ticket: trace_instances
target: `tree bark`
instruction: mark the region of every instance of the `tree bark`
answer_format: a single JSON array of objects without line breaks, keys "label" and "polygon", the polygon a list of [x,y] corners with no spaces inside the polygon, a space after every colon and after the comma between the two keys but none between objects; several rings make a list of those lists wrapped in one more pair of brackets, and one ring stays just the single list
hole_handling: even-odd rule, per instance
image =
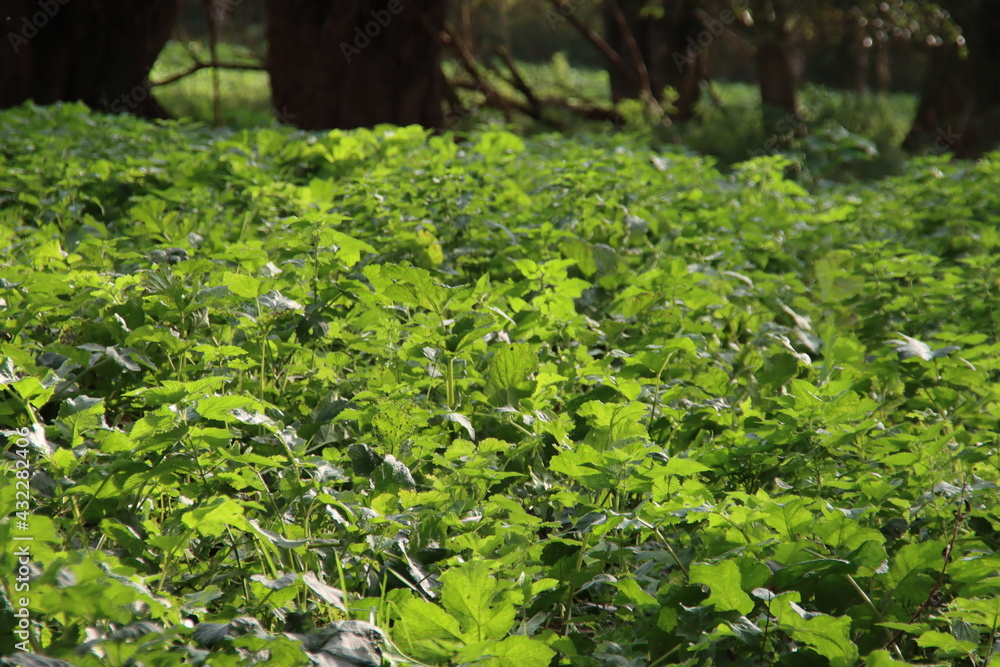
[{"label": "tree bark", "polygon": [[864,93],[868,92],[869,58],[870,50],[864,45],[865,31],[861,21],[863,17],[860,11],[856,6],[847,12],[845,19],[843,41],[843,51],[846,57],[844,61],[850,63],[848,84],[850,89],[859,93]]},{"label": "tree bark", "polygon": [[266,0],[267,33],[269,44],[267,66],[271,79],[273,105],[282,120],[306,129],[371,127],[380,123],[442,127],[444,78],[441,69],[441,32],[445,19],[446,0]]},{"label": "tree bark", "polygon": [[891,45],[888,39],[883,40],[876,40],[874,43],[874,89],[880,93],[887,93],[891,85]]},{"label": "tree bark", "polygon": [[757,2],[753,15],[755,22],[760,21],[755,30],[759,33],[755,40],[757,48],[756,61],[761,97],[764,127],[767,134],[786,134],[790,128],[798,130],[805,127],[798,123],[797,90],[793,53],[791,22],[792,11],[787,0],[772,0],[768,2]]},{"label": "tree bark", "polygon": [[915,153],[923,151],[939,153],[954,152],[955,146],[965,127],[974,102],[974,83],[969,62],[961,53],[958,45],[952,43],[936,48],[937,53],[931,56],[924,77],[920,99],[915,117],[902,146],[907,152]]},{"label": "tree bark", "polygon": [[1000,31],[1000,4],[994,0],[978,0],[973,21],[963,27],[968,46],[974,99],[969,117],[955,148],[955,157],[974,159],[997,147],[1000,142],[1000,40],[996,39]]},{"label": "tree bark", "polygon": [[[707,30],[697,11],[697,3],[693,0],[664,0],[662,6],[663,16],[658,18],[644,17],[640,13],[649,0],[607,0],[604,17],[606,41],[622,58],[628,66],[636,70],[636,76],[628,77],[616,67],[609,66],[613,101],[641,97],[637,64],[630,52],[627,36],[622,30],[610,3],[616,3],[625,17],[626,23],[647,71],[651,90],[658,101],[662,99],[663,90],[669,86],[677,92],[675,120],[685,120],[692,116],[700,94],[700,84],[704,71],[705,48],[698,43],[714,40],[717,36]],[[723,25],[717,21],[720,33]]]},{"label": "tree bark", "polygon": [[0,109],[14,106],[29,100],[42,105],[62,101],[81,101],[94,109],[113,112],[130,112],[139,116],[163,118],[168,115],[150,94],[148,73],[168,38],[185,0],[109,0],[105,2],[6,0],[0,17],[5,43],[0,48]]}]

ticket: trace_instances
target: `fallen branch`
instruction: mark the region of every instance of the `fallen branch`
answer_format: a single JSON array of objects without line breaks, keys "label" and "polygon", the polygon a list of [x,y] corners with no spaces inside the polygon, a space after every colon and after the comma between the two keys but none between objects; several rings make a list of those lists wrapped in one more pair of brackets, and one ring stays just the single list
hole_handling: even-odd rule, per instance
[{"label": "fallen branch", "polygon": [[[510,112],[519,112],[539,121],[558,127],[558,124],[544,116],[543,109],[547,107],[553,107],[566,109],[588,120],[609,121],[620,124],[625,121],[616,110],[607,108],[574,104],[568,100],[555,98],[539,98],[525,80],[508,50],[502,47],[497,50],[511,74],[509,79],[496,72],[527,99],[527,104],[508,98],[484,77],[481,66],[470,48],[464,41],[455,26],[446,20],[443,27],[442,39],[445,44],[454,48],[463,69],[472,81],[451,81],[449,87],[471,90],[481,93],[484,97],[484,105],[500,110],[509,118]],[[448,102],[454,106],[454,101],[449,95]]]},{"label": "fallen branch", "polygon": [[[539,102],[542,106],[550,108],[562,108],[574,113],[587,120],[606,121],[621,125],[626,121],[615,109],[606,107],[581,105],[562,98],[540,98]],[[484,102],[484,106],[489,106],[503,111],[514,110],[527,114],[527,109],[518,103],[505,98],[506,104],[502,105],[495,104],[495,99],[487,98]],[[470,81],[453,81],[449,84],[455,88],[483,92],[477,83]],[[543,121],[558,127],[556,121],[546,118]]]},{"label": "fallen branch", "polygon": [[501,110],[506,115],[513,109],[540,120],[540,111],[532,109],[506,97],[483,77],[475,57],[470,48],[464,42],[451,22],[446,20],[444,24],[444,31],[450,42],[455,48],[463,68],[475,82],[475,87],[484,95],[487,104]]},{"label": "fallen branch", "polygon": [[647,104],[653,112],[662,117],[665,113],[656,100],[656,95],[652,89],[647,67],[631,29],[628,25],[627,20],[617,0],[605,0],[605,4],[609,7],[613,15],[628,49],[637,74],[639,87],[646,99]]},{"label": "fallen branch", "polygon": [[213,63],[197,62],[186,70],[168,77],[160,81],[150,83],[151,87],[166,85],[177,81],[203,69],[208,69],[212,68],[219,69],[262,71],[265,69],[262,65],[250,64],[228,63]]},{"label": "fallen branch", "polygon": [[549,0],[564,17],[578,29],[617,69],[637,87],[643,88],[635,70],[628,67],[620,55],[596,32],[586,23],[576,15],[572,7],[567,4],[566,0]]},{"label": "fallen branch", "polygon": [[509,51],[505,47],[501,46],[496,49],[511,74],[511,78],[510,83],[524,95],[530,107],[535,110],[539,117],[541,116],[542,108],[540,101],[522,77]]}]

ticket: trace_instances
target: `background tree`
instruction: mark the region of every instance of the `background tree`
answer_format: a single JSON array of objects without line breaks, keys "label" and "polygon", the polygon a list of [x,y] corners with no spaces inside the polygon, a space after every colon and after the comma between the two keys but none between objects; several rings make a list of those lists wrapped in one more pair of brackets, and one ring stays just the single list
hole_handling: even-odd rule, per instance
[{"label": "background tree", "polygon": [[267,67],[270,74],[274,108],[302,129],[369,127],[379,123],[410,124],[438,127],[442,125],[443,75],[441,71],[441,31],[445,21],[446,0],[394,0],[371,2],[332,0],[267,0],[266,7],[268,48]]},{"label": "background tree", "polygon": [[668,86],[677,92],[675,120],[684,120],[692,117],[700,92],[700,84],[704,73],[703,52],[691,45],[697,45],[699,34],[706,29],[696,0],[665,0],[658,4],[652,4],[647,0],[604,0],[604,28],[606,41],[621,57],[628,71],[613,65],[608,67],[613,102],[642,96],[644,85],[648,84],[650,91],[659,101]]},{"label": "background tree", "polygon": [[[794,124],[783,122],[798,116],[796,69],[794,63],[796,46],[794,40],[800,18],[793,0],[751,0],[737,3],[734,9],[742,19],[743,24],[756,50],[755,60],[765,132],[770,133],[784,133]],[[740,11],[742,5],[746,6],[747,11]]]},{"label": "background tree", "polygon": [[32,99],[36,104],[49,104],[59,101],[82,101],[92,108],[113,112],[128,112],[147,117],[165,117],[166,113],[150,94],[148,73],[169,36],[179,12],[187,0],[108,0],[104,2],[68,2],[28,0],[1,0],[0,9],[5,44],[0,47],[0,108],[11,107]]},{"label": "background tree", "polygon": [[994,0],[978,0],[970,3],[966,15],[968,19],[961,23],[965,40],[968,46],[970,82],[972,93],[972,102],[969,115],[955,147],[955,156],[963,158],[977,158],[996,147],[1000,141],[1000,39],[1000,4]]}]

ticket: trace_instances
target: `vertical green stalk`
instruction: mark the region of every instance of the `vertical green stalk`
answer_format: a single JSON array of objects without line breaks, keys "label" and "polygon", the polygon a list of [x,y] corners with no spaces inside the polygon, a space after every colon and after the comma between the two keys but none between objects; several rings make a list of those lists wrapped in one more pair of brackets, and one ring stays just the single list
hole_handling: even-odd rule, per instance
[{"label": "vertical green stalk", "polygon": [[454,368],[453,364],[454,360],[453,356],[449,356],[446,368],[446,403],[449,410],[454,409],[455,403],[455,391]]}]

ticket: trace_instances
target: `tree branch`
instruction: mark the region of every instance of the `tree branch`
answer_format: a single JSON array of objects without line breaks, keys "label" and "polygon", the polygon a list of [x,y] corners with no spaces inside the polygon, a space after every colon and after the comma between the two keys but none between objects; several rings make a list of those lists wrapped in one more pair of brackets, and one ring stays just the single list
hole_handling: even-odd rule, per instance
[{"label": "tree branch", "polygon": [[603,38],[581,19],[575,15],[574,8],[568,5],[566,0],[549,0],[555,7],[557,11],[578,29],[609,61],[616,68],[637,87],[642,88],[641,82],[638,78],[635,70],[628,67],[620,55]]},{"label": "tree branch", "polygon": [[513,108],[535,118],[531,109],[505,97],[490,84],[483,76],[473,54],[450,21],[446,20],[444,24],[444,31],[457,52],[463,68],[475,82],[475,87],[485,96],[487,103],[497,107],[506,114]]},{"label": "tree branch", "polygon": [[262,71],[266,70],[262,65],[256,64],[222,63],[206,63],[198,61],[188,69],[168,77],[160,81],[150,83],[151,87],[166,85],[177,81],[203,69],[213,68],[218,69]]},{"label": "tree branch", "polygon": [[540,101],[522,77],[509,51],[505,47],[501,46],[496,49],[511,74],[511,84],[524,95],[530,108],[535,109],[539,117],[541,116],[542,107]]}]

